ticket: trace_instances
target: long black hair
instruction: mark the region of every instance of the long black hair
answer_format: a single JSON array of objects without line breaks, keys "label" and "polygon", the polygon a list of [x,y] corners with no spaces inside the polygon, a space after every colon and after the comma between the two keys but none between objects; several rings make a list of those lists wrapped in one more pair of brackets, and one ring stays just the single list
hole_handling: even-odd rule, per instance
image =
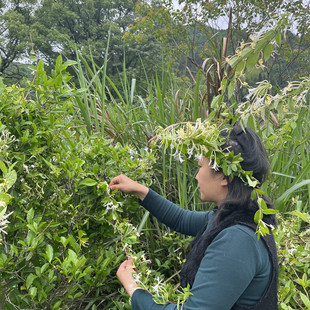
[{"label": "long black hair", "polygon": [[[188,283],[192,286],[202,259],[207,248],[216,236],[224,229],[232,225],[241,224],[248,226],[255,229],[254,215],[258,208],[257,199],[252,200],[251,195],[253,188],[247,185],[238,177],[233,177],[227,176],[228,186],[228,194],[216,211],[213,219],[211,229],[206,233],[204,233],[207,225],[198,233],[192,244],[191,249],[183,266],[180,274],[181,278],[181,287],[186,287]],[[252,130],[248,128],[243,129],[240,125],[236,125],[231,131],[222,131],[222,135],[226,140],[225,144],[221,147],[229,152],[233,151],[235,155],[241,154],[243,161],[241,161],[241,166],[244,171],[252,171],[254,177],[259,181],[259,185],[263,184],[268,174],[269,168],[269,161],[264,147],[258,135]],[[275,215],[264,215],[263,221],[271,226],[276,226]],[[273,208],[273,204],[267,196],[263,196],[268,208]]]},{"label": "long black hair", "polygon": [[[225,138],[226,142],[222,145],[222,149],[229,152],[233,151],[234,155],[241,154],[242,160],[240,164],[244,171],[251,171],[254,178],[259,181],[259,186],[261,186],[265,181],[269,173],[270,165],[266,151],[258,135],[248,127],[242,128],[239,124],[234,126],[230,132],[227,130],[221,132],[221,136]],[[227,177],[228,185],[228,193],[225,199],[221,203],[219,210],[214,219],[214,224],[218,224],[220,221],[231,213],[241,208],[252,212],[257,211],[258,208],[257,199],[253,200],[251,199],[252,187],[248,186],[238,177]],[[265,195],[261,196],[265,201],[268,208],[274,208],[272,201]]]}]

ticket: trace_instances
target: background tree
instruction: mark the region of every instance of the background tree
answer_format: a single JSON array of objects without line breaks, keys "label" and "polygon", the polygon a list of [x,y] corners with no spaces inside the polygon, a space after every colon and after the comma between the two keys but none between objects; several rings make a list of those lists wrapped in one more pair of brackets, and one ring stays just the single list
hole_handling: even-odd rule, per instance
[{"label": "background tree", "polygon": [[[0,31],[1,35],[0,42],[0,55],[1,59],[0,68],[1,73],[8,69],[11,64],[24,56],[31,47],[30,27],[33,22],[33,14],[38,0],[30,0],[26,1],[20,0],[15,1],[0,1]],[[8,74],[8,75],[12,74],[12,69]]]},{"label": "background tree", "polygon": [[[35,14],[37,21],[33,26],[32,31],[35,47],[50,64],[60,51],[67,58],[72,59],[76,58],[75,51],[72,42],[83,52],[87,55],[91,55],[96,63],[100,66],[104,63],[105,53],[107,46],[109,31],[111,31],[109,50],[109,58],[108,75],[113,76],[117,75],[125,69],[127,74],[136,78],[144,78],[144,68],[149,74],[156,66],[160,61],[160,51],[159,44],[153,40],[149,40],[143,44],[136,42],[129,44],[125,44],[122,39],[125,32],[130,24],[135,18],[135,0],[128,0],[124,1],[118,0],[108,1],[92,0],[80,1],[72,0],[68,1],[50,0],[43,0],[40,7],[37,9]],[[142,60],[144,67],[140,64]],[[126,60],[124,63],[124,56]]]},{"label": "background tree", "polygon": [[[179,0],[177,9],[173,0],[155,0],[150,3],[142,2],[138,8],[141,18],[136,19],[131,27],[129,36],[135,37],[139,40],[146,34],[151,34],[164,45],[168,53],[181,57],[185,66],[179,66],[182,75],[190,62],[196,67],[201,67],[205,59],[214,57],[216,53],[220,54],[227,46],[227,41],[223,44],[223,37],[227,36],[227,31],[221,29],[227,29],[229,24],[229,8],[232,8],[232,23],[229,32],[228,56],[235,54],[236,48],[240,42],[249,40],[249,36],[253,31],[258,32],[266,26],[266,22],[278,14],[286,12],[290,15],[290,22],[287,26],[290,32],[286,40],[282,41],[278,49],[280,53],[273,55],[266,67],[266,72],[261,77],[267,77],[279,87],[283,87],[287,80],[293,79],[302,72],[306,74],[309,69],[310,31],[309,2],[298,0],[288,1],[278,0],[274,1],[224,0],[207,1],[191,0]],[[254,82],[258,80],[258,72],[253,72],[251,78]]]},{"label": "background tree", "polygon": [[38,58],[42,58],[50,68],[55,64],[55,60],[60,52],[66,59],[76,59],[75,47],[91,57],[100,67],[104,62],[105,53],[107,45],[109,29],[111,33],[110,39],[108,76],[114,76],[125,70],[128,76],[143,80],[146,74],[151,75],[161,63],[161,52],[160,45],[155,40],[150,38],[145,42],[138,42],[124,43],[122,38],[128,27],[136,17],[135,10],[136,0],[129,0],[123,1],[117,0],[109,1],[89,0],[83,1],[71,0],[67,1],[51,0],[30,0],[28,1],[7,1],[3,4],[1,17],[2,23],[2,40],[0,46],[3,60],[0,69],[6,75],[13,71],[11,64],[28,55],[32,47],[36,53]]}]

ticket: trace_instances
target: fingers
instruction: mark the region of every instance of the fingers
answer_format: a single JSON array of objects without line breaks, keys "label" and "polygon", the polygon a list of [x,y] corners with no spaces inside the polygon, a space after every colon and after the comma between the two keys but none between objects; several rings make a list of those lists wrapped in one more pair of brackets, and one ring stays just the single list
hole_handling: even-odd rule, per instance
[{"label": "fingers", "polygon": [[113,190],[118,189],[122,190],[122,188],[121,187],[124,182],[125,178],[127,178],[123,175],[119,175],[119,176],[114,177],[111,181],[109,185],[110,189]]},{"label": "fingers", "polygon": [[130,274],[134,272],[135,271],[134,268],[133,262],[131,258],[128,258],[128,259],[122,262],[118,269],[117,273],[117,277],[119,278],[123,277],[124,273],[127,274],[129,273]]},{"label": "fingers", "polygon": [[120,281],[131,298],[135,290],[139,288],[134,278],[133,279],[133,274],[135,271],[133,267],[134,267],[132,259],[129,256],[120,266],[117,272],[117,276]]},{"label": "fingers", "polygon": [[117,176],[113,178],[110,182],[109,186],[111,187],[112,186],[120,183],[120,176]]},{"label": "fingers", "polygon": [[131,193],[132,189],[132,184],[136,183],[135,182],[126,176],[121,174],[121,175],[118,176],[112,179],[109,186],[111,190],[113,190],[117,189],[125,193]]}]

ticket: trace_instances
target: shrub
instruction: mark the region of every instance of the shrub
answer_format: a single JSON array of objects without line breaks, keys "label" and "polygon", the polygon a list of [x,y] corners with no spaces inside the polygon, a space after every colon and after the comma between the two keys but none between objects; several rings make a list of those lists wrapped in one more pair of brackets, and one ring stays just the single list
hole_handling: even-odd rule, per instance
[{"label": "shrub", "polygon": [[[17,177],[11,185],[10,194],[13,198],[8,211],[14,211],[10,218],[11,223],[0,247],[0,308],[13,309],[96,309],[96,305],[103,305],[113,297],[122,298],[118,293],[119,285],[115,279],[116,268],[125,257],[123,246],[127,243],[132,244],[137,243],[133,228],[126,218],[131,218],[138,223],[143,214],[136,211],[137,201],[131,197],[116,196],[109,191],[108,184],[111,178],[122,172],[135,179],[151,179],[154,154],[144,149],[139,154],[128,145],[123,146],[106,139],[94,136],[88,136],[84,128],[73,122],[74,109],[66,85],[69,76],[61,70],[53,77],[47,77],[42,67],[38,71],[36,80],[25,89],[13,86],[9,87],[1,86],[1,108],[0,112],[1,134],[7,133],[11,140],[1,150],[1,167],[3,180],[9,179],[5,169],[16,171]],[[120,208],[121,204],[125,204],[126,208]]]},{"label": "shrub", "polygon": [[285,219],[280,217],[279,223],[279,227],[276,232],[276,241],[278,245],[279,265],[279,296],[280,310],[305,309],[310,309],[310,303],[309,295],[310,279],[310,215],[297,212],[294,212],[301,217],[291,216]]}]

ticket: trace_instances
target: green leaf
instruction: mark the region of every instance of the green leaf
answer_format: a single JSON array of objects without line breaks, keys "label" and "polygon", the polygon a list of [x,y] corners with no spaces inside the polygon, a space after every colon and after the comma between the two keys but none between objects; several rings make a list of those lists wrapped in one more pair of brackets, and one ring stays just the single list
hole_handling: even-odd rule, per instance
[{"label": "green leaf", "polygon": [[7,168],[5,164],[4,165],[3,161],[0,160],[0,168],[4,175],[7,173]]},{"label": "green leaf", "polygon": [[37,295],[37,288],[35,287],[31,287],[29,291],[29,295],[33,298]]},{"label": "green leaf", "polygon": [[96,174],[99,172],[100,168],[98,163],[95,163],[93,167],[93,173]]},{"label": "green leaf", "polygon": [[240,58],[236,56],[233,56],[229,61],[228,63],[233,69],[240,60]]},{"label": "green leaf", "polygon": [[42,266],[41,265],[40,271],[42,275],[44,272],[45,272],[49,265],[50,264],[46,263]]},{"label": "green leaf", "polygon": [[264,61],[266,62],[270,57],[273,51],[273,44],[270,43],[265,47],[264,52]]},{"label": "green leaf", "polygon": [[27,276],[26,282],[26,286],[28,290],[29,288],[32,284],[35,278],[36,280],[37,276],[31,273]]},{"label": "green leaf", "polygon": [[233,95],[235,90],[236,83],[235,81],[231,81],[228,86],[227,95],[229,100]]},{"label": "green leaf", "polygon": [[255,200],[257,196],[256,191],[254,190],[252,190],[251,195],[251,200]]},{"label": "green leaf", "polygon": [[257,53],[253,53],[252,56],[251,54],[247,60],[247,69],[250,70],[256,65],[259,57],[259,54]]},{"label": "green leaf", "polygon": [[236,69],[236,73],[240,73],[243,72],[243,71],[245,67],[246,63],[243,59],[237,66]]},{"label": "green leaf", "polygon": [[96,185],[97,183],[98,182],[90,178],[87,178],[83,180],[79,183],[79,186],[84,186],[91,187]]},{"label": "green leaf", "polygon": [[308,297],[304,294],[300,292],[299,293],[301,298],[304,304],[307,308],[308,309],[310,309],[310,301]]},{"label": "green leaf", "polygon": [[73,297],[73,299],[77,298],[83,295],[83,293],[81,292],[77,292]]},{"label": "green leaf", "polygon": [[218,109],[221,105],[223,99],[223,95],[218,95],[215,97],[213,97],[211,104],[212,109]]},{"label": "green leaf", "polygon": [[29,211],[28,209],[27,216],[27,222],[30,223],[31,223],[34,216],[34,211],[32,207]]},{"label": "green leaf", "polygon": [[257,202],[258,202],[259,207],[263,210],[266,210],[267,209],[267,205],[264,199],[259,197]]},{"label": "green leaf", "polygon": [[52,307],[52,310],[58,310],[62,302],[62,300],[59,300],[61,301],[57,301]]},{"label": "green leaf", "polygon": [[78,64],[77,63],[77,61],[69,60],[67,62],[66,60],[63,64],[63,66],[70,66]]},{"label": "green leaf", "polygon": [[275,202],[276,204],[280,204],[282,203],[289,198],[289,196],[293,193],[298,189],[301,187],[305,186],[310,184],[310,179],[306,179],[294,185],[283,193],[278,199],[277,198]]},{"label": "green leaf", "polygon": [[68,252],[69,259],[74,263],[75,266],[77,263],[77,255],[73,250],[69,249]]},{"label": "green leaf", "polygon": [[265,209],[263,210],[263,214],[267,214],[265,215],[270,214],[275,214],[279,212],[278,210],[272,209],[268,208],[270,209]]},{"label": "green leaf", "polygon": [[133,236],[125,237],[123,241],[125,242],[123,243],[132,244],[138,243],[137,237],[133,235],[131,235]]},{"label": "green leaf", "polygon": [[310,224],[310,215],[307,213],[301,213],[301,212],[297,210],[293,210],[292,213],[293,215],[297,216],[303,220],[304,221]]},{"label": "green leaf", "polygon": [[254,52],[258,54],[264,47],[266,43],[270,40],[271,40],[275,33],[275,31],[274,30],[271,30],[267,31],[264,35],[257,43],[255,47]]},{"label": "green leaf", "polygon": [[276,37],[275,35],[275,40],[277,43],[279,47],[281,45],[282,37],[281,32],[277,32]]},{"label": "green leaf", "polygon": [[3,217],[7,209],[7,207],[0,207],[0,219]]},{"label": "green leaf", "polygon": [[260,221],[259,225],[259,229],[261,233],[261,234],[265,236],[265,235],[269,234],[269,229],[265,224],[263,221]]},{"label": "green leaf", "polygon": [[53,258],[53,248],[52,246],[48,244],[46,248],[46,255],[49,262],[50,264]]},{"label": "green leaf", "polygon": [[246,175],[247,182],[249,186],[254,188],[258,183],[258,181],[254,180],[253,181],[249,175]]},{"label": "green leaf", "polygon": [[257,223],[260,222],[258,221],[262,219],[262,213],[259,209],[258,212],[257,210],[254,216],[254,220],[256,224]]},{"label": "green leaf", "polygon": [[242,58],[247,58],[250,53],[252,52],[252,48],[249,46],[245,48],[244,48],[241,53]]},{"label": "green leaf", "polygon": [[1,193],[0,196],[0,201],[6,203],[4,204],[8,204],[13,197],[10,195],[5,193]]},{"label": "green leaf", "polygon": [[9,171],[5,176],[6,182],[6,190],[10,189],[15,183],[17,179],[17,174],[15,170],[11,170],[13,171]]},{"label": "green leaf", "polygon": [[263,191],[264,190],[258,189],[256,188],[255,190],[257,194],[261,195],[265,195],[267,193]]}]

